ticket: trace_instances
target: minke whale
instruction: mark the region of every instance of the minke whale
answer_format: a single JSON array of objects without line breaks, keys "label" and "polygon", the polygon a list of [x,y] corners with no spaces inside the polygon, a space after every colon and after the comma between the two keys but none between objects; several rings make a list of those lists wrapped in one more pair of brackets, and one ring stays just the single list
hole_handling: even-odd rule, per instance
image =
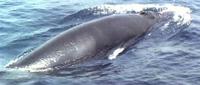
[{"label": "minke whale", "polygon": [[119,14],[111,15],[92,20],[81,24],[71,28],[61,33],[49,40],[41,46],[37,48],[28,54],[6,65],[7,68],[25,68],[30,70],[34,70],[55,69],[61,67],[64,65],[70,65],[76,62],[82,61],[86,59],[94,57],[96,55],[102,51],[106,49],[111,49],[121,44],[145,33],[156,23],[159,21],[159,15],[155,13],[149,12],[140,12],[142,13],[130,14]]}]

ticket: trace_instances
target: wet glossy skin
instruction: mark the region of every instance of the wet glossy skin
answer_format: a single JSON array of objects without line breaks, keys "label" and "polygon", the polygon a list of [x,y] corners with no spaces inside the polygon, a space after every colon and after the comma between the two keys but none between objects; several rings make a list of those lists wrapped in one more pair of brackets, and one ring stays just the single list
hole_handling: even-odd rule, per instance
[{"label": "wet glossy skin", "polygon": [[69,29],[63,32],[55,37],[51,39],[41,46],[23,58],[19,59],[15,62],[8,65],[7,67],[12,68],[21,68],[26,67],[32,69],[43,69],[50,68],[61,65],[66,64],[68,64],[94,56],[104,49],[110,49],[118,45],[123,42],[128,41],[128,40],[144,33],[153,25],[156,23],[157,19],[152,16],[147,16],[146,14],[140,13],[142,14],[127,14],[113,15],[104,17],[87,22]]}]

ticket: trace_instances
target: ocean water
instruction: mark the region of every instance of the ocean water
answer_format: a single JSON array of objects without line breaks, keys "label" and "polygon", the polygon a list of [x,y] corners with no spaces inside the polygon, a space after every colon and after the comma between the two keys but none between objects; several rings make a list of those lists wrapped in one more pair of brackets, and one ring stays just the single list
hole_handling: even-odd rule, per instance
[{"label": "ocean water", "polygon": [[[45,0],[0,0],[0,77],[0,85],[75,85],[81,85],[85,84],[92,85],[200,85],[200,38],[200,30],[198,29],[200,26],[200,16],[199,9],[200,1],[196,0]],[[35,73],[5,68],[6,64],[22,55],[31,51],[38,47],[46,41],[60,33],[72,27],[90,20],[101,17],[113,14],[126,13],[136,13],[141,11],[152,11],[161,13],[166,12],[170,13],[166,15],[166,22],[162,25],[156,26],[138,42],[130,47],[124,52],[117,56],[117,58],[113,60],[104,59],[100,59],[89,61],[75,67],[52,73]]]}]

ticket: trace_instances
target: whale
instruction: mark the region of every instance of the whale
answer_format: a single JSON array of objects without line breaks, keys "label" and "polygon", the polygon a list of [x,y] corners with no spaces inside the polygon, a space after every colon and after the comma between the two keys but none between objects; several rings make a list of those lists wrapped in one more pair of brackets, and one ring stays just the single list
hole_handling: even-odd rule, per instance
[{"label": "whale", "polygon": [[159,17],[160,16],[155,13],[145,12],[140,12],[142,13],[130,14],[115,14],[107,16],[106,16],[92,20],[73,27],[57,35],[46,42],[26,55],[22,57],[16,59],[6,65],[6,68],[24,68],[34,70],[55,69],[61,67],[65,65],[71,65],[75,63],[76,62],[84,61],[85,59],[92,58],[100,53],[105,50],[109,50],[118,46],[125,42],[129,41],[129,40],[137,38],[137,36],[140,36],[147,32],[151,27],[159,21]]}]

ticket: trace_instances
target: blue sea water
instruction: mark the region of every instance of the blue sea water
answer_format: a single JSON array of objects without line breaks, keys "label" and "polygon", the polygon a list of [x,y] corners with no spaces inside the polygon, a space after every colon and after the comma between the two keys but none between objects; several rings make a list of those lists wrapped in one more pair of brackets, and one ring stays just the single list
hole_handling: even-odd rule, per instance
[{"label": "blue sea water", "polygon": [[[200,1],[196,0],[0,0],[0,76],[0,85],[74,85],[81,85],[85,84],[92,85],[160,85],[200,85],[200,35],[200,14],[198,10],[200,10]],[[153,32],[152,36],[148,36],[136,44],[132,46],[126,51],[113,60],[106,60],[90,61],[90,63],[85,65],[50,74],[40,73],[34,73],[8,69],[3,66],[16,58],[20,55],[30,51],[39,46],[49,39],[66,30],[78,24],[100,17],[117,13],[133,11],[140,8],[136,7],[136,4],[143,6],[150,4],[154,4],[152,6],[171,4],[166,6],[168,8],[173,7],[170,5],[175,5],[175,11],[182,13],[182,10],[178,8],[178,6],[185,7],[184,9],[190,9],[192,18],[190,25],[180,24],[172,25],[163,28],[172,28],[167,31],[159,31]],[[135,4],[132,7],[126,4]],[[187,15],[183,21],[187,19]],[[177,29],[181,29],[181,31],[177,31]],[[181,23],[181,20],[176,21]]]}]

